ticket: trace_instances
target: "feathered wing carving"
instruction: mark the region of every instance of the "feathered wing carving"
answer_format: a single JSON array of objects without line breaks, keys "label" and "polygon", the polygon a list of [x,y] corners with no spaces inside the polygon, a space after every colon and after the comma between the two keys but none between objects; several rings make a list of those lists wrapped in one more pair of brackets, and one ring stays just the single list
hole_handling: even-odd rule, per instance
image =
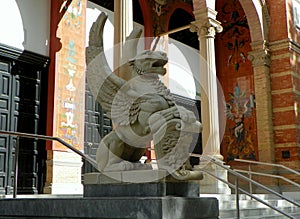
[{"label": "feathered wing carving", "polygon": [[[136,120],[139,109],[139,104],[134,96],[130,96],[127,91],[131,88],[125,86],[126,81],[114,74],[108,65],[103,46],[103,33],[105,21],[107,20],[107,16],[102,12],[92,26],[89,35],[89,46],[86,48],[87,78],[88,85],[92,93],[97,99],[109,118],[111,118],[116,125],[127,125],[134,122]],[[127,39],[130,43],[125,43],[125,48],[129,48],[129,45],[135,46],[137,40],[129,41],[131,39],[136,39],[141,35],[141,30],[135,29]],[[135,49],[131,49],[131,55],[135,55],[132,52]],[[121,93],[121,88],[123,88]]]}]

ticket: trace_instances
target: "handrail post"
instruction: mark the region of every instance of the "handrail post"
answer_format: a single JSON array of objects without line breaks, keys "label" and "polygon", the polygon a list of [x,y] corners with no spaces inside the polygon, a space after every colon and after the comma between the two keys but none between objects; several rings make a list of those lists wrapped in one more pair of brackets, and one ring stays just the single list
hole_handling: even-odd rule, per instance
[{"label": "handrail post", "polygon": [[235,187],[236,203],[236,218],[239,219],[240,219],[240,215],[239,200],[239,181],[238,176],[236,176],[235,181]]},{"label": "handrail post", "polygon": [[14,177],[13,194],[13,198],[16,198],[17,196],[18,176],[18,165],[19,149],[19,142],[20,136],[17,136],[16,139],[15,150],[14,167]]},{"label": "handrail post", "polygon": [[252,181],[252,176],[251,172],[252,172],[251,168],[251,164],[250,162],[248,167],[249,173],[249,180],[250,178],[249,185],[249,189],[251,196],[253,193],[252,183],[251,179]]}]

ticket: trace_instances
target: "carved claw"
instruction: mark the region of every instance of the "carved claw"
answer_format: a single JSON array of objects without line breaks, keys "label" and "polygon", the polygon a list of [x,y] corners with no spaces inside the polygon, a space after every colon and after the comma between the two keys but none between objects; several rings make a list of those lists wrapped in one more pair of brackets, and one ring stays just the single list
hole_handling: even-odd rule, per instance
[{"label": "carved claw", "polygon": [[180,117],[184,122],[191,123],[195,123],[197,121],[195,116],[193,112],[188,110],[185,108],[181,106],[177,106],[177,109],[179,113]]},{"label": "carved claw", "polygon": [[176,179],[181,181],[192,180],[199,180],[203,179],[203,175],[201,171],[182,170],[176,170],[175,172],[171,173],[171,176]]}]

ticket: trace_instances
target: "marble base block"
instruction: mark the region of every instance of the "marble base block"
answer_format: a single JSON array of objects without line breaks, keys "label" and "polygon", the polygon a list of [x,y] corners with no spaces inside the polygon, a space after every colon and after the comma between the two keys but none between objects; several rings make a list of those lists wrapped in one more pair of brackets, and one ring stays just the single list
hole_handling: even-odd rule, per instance
[{"label": "marble base block", "polygon": [[[198,181],[192,181],[186,182],[178,181],[168,176],[163,176],[167,174],[160,170],[148,170],[146,171],[127,171],[121,172],[99,173],[91,173],[85,174],[84,179],[84,197],[162,197],[167,196],[190,197],[199,197],[199,185]],[[134,183],[129,183],[126,179],[130,178]],[[152,176],[153,182],[149,181],[151,174]],[[164,177],[159,178],[156,176],[162,176]]]},{"label": "marble base block", "polygon": [[1,218],[8,218],[12,219],[17,218],[41,218],[45,219],[49,218],[64,219],[68,218],[77,219],[89,218],[100,219],[156,219],[217,219],[219,214],[217,198],[189,198],[168,196],[166,197],[123,197],[87,198],[68,198],[34,199],[0,199],[0,212]]},{"label": "marble base block", "polygon": [[64,218],[81,219],[85,218],[110,219],[211,219],[219,219],[219,208],[217,199],[210,197],[199,197],[199,181],[178,181],[168,176],[165,171],[159,170],[150,170],[148,171],[132,171],[101,173],[93,173],[85,174],[84,179],[84,196],[81,198],[76,197],[60,198],[55,197],[51,198],[29,198],[7,199],[0,199],[0,215],[4,218]]}]

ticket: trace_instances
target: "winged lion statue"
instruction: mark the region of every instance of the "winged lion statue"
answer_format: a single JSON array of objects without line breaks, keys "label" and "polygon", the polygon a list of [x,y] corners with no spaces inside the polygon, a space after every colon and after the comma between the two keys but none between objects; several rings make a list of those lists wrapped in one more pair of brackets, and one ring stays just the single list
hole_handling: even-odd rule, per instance
[{"label": "winged lion statue", "polygon": [[87,77],[88,85],[107,115],[113,121],[113,130],[102,139],[97,150],[96,159],[99,171],[103,172],[108,171],[116,171],[149,169],[152,166],[138,162],[144,154],[148,143],[153,140],[156,157],[158,164],[158,168],[167,170],[174,178],[179,180],[198,179],[202,178],[202,174],[198,171],[193,170],[189,162],[189,150],[193,137],[193,133],[200,133],[202,129],[201,123],[197,121],[194,113],[181,106],[176,105],[172,95],[169,90],[161,81],[159,76],[166,73],[165,65],[167,64],[168,60],[166,53],[159,51],[146,50],[132,57],[128,58],[132,54],[133,48],[128,48],[135,46],[141,34],[141,29],[134,29],[126,41],[124,48],[127,48],[127,62],[119,68],[119,71],[127,71],[126,74],[130,74],[131,79],[127,81],[118,76],[110,69],[103,50],[103,31],[107,15],[101,13],[96,21],[92,25],[89,36],[89,44],[86,50]]}]

